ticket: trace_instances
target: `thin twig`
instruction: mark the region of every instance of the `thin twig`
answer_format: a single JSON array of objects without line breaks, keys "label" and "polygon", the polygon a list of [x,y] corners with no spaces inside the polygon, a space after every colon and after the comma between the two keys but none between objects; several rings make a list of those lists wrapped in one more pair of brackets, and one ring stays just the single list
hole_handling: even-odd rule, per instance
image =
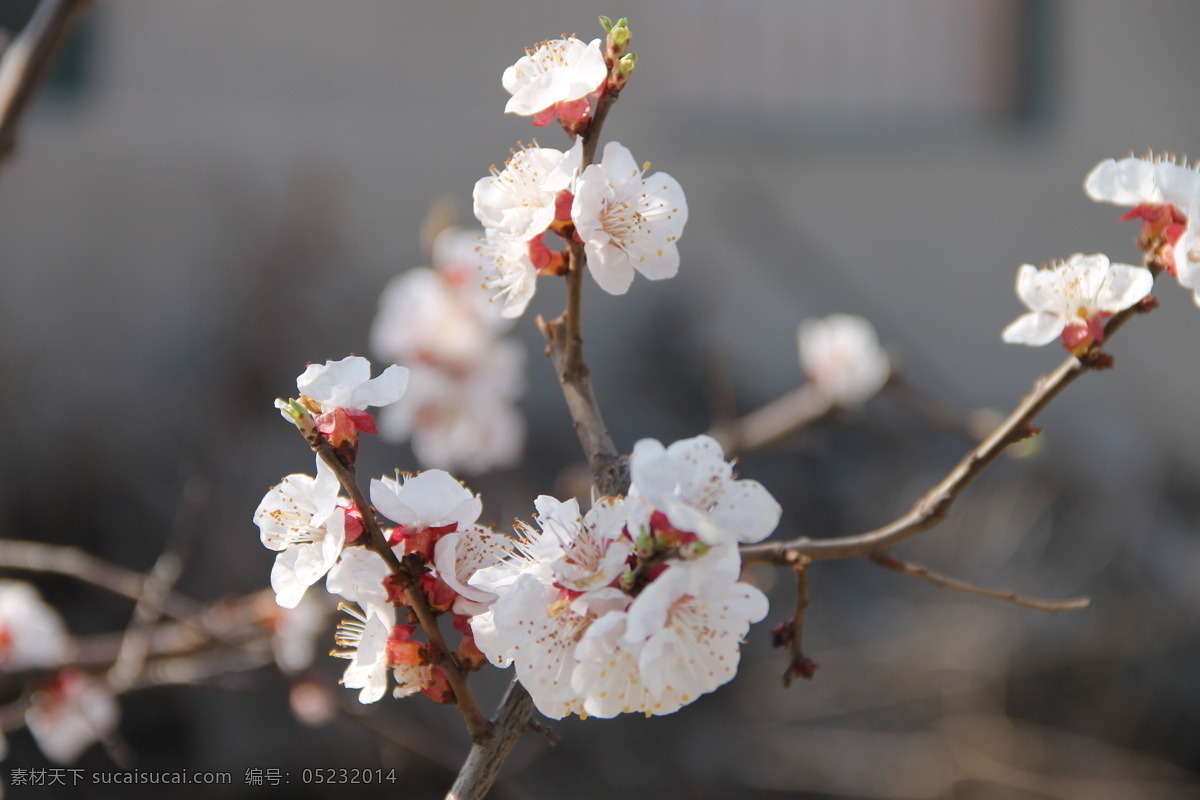
[{"label": "thin twig", "polygon": [[[435,615],[419,585],[411,582],[404,588],[405,600],[414,612],[430,643],[430,657],[443,672],[454,694],[456,703],[474,741],[484,741],[490,736],[490,724],[480,708],[471,691],[465,674],[454,657],[441,632]],[[358,484],[356,471],[342,462],[329,442],[314,428],[305,436],[314,451],[334,472],[350,497],[352,503],[360,510],[367,536],[367,547],[380,555],[393,573],[406,579],[410,576],[391,547]]]},{"label": "thin twig", "polygon": [[[1008,446],[1037,433],[1030,423],[1052,400],[1077,378],[1094,368],[1105,368],[1111,364],[1111,360],[1095,342],[1082,358],[1070,356],[1052,373],[1038,380],[1031,391],[1014,410],[982,443],[972,450],[934,487],[904,515],[883,527],[859,535],[815,540],[804,537],[785,542],[750,545],[741,548],[743,563],[768,563],[780,566],[790,565],[804,558],[812,560],[863,557],[869,558],[941,523],[958,497]],[[1129,319],[1144,309],[1135,306],[1112,316],[1105,328],[1105,342]],[[1151,261],[1148,266],[1155,277],[1161,270],[1161,265]]]},{"label": "thin twig", "polygon": [[1056,615],[1064,611],[1082,609],[1090,606],[1090,599],[1086,597],[1079,597],[1062,600],[1050,600],[1021,595],[1010,591],[986,589],[964,581],[934,572],[924,565],[901,560],[888,553],[872,555],[872,561],[886,568],[922,579],[938,587],[950,589],[973,595],[1002,601]]},{"label": "thin twig", "polygon": [[777,398],[743,417],[712,427],[708,433],[721,444],[726,455],[745,454],[765,448],[780,441],[827,416],[836,406],[829,396],[812,384],[805,384]]},{"label": "thin twig", "polygon": [[79,14],[88,5],[88,0],[42,0],[22,32],[6,49],[0,62],[0,162],[6,160],[15,148],[17,129],[22,116],[59,47],[72,28]]},{"label": "thin twig", "polygon": [[[0,539],[0,568],[60,575],[71,577],[136,602],[142,598],[145,578],[141,573],[100,559],[77,548],[25,541]],[[179,619],[195,614],[197,607],[192,601],[172,594],[162,600],[163,614]]]},{"label": "thin twig", "polygon": [[785,688],[790,686],[795,677],[812,678],[818,665],[804,655],[802,642],[804,617],[809,605],[807,562],[801,562],[793,565],[797,588],[797,598],[792,620],[785,624],[785,634],[779,637],[789,645],[789,659],[787,667],[782,677]]}]

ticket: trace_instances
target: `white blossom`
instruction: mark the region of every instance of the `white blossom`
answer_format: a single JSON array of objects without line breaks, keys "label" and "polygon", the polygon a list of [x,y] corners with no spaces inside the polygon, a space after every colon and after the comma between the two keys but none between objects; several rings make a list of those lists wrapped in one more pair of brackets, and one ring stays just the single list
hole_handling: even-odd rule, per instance
[{"label": "white blossom", "polygon": [[482,501],[450,474],[441,470],[429,470],[415,475],[405,475],[402,480],[392,478],[372,479],[370,487],[371,502],[382,515],[406,528],[439,528],[454,525],[469,525],[477,520],[482,510]]},{"label": "white blossom", "polygon": [[485,277],[484,287],[495,292],[495,298],[502,301],[501,316],[507,319],[515,319],[523,314],[536,291],[537,271],[533,263],[528,242],[512,240],[493,230],[488,230],[486,237],[478,246]]},{"label": "white blossom", "polygon": [[628,149],[614,141],[604,147],[602,163],[589,165],[579,178],[571,213],[578,235],[584,243],[589,269],[602,290],[615,295],[625,294],[632,282],[636,270],[652,281],[673,277],[678,271],[679,257],[676,241],[682,233],[688,214],[686,200],[678,182],[668,174],[659,172],[646,176]]},{"label": "white blossom", "polygon": [[751,623],[761,620],[768,611],[767,599],[758,589],[737,581],[741,560],[734,545],[723,545],[692,561],[674,562],[624,610],[609,612],[586,630],[577,649],[578,664],[571,679],[587,713],[608,718],[618,713],[639,712],[656,715],[669,714],[732,679],[736,673],[741,642]]},{"label": "white blossom", "polygon": [[292,474],[267,492],[254,515],[263,545],[278,552],[271,574],[271,582],[278,604],[285,608],[295,608],[307,589],[329,571],[341,553],[345,540],[345,511],[337,506],[339,483],[333,471],[318,457],[316,478],[302,474]]},{"label": "white blossom", "polygon": [[36,589],[26,582],[13,580],[0,580],[0,670],[13,671],[60,664],[69,657],[71,644],[65,625],[56,611],[42,600]]},{"label": "white blossom", "polygon": [[362,410],[369,406],[382,407],[394,402],[403,394],[407,381],[407,372],[403,367],[390,366],[374,379],[370,378],[370,363],[366,358],[350,356],[339,361],[327,361],[324,365],[310,364],[297,379],[297,387],[301,394],[316,402],[323,413],[340,408]]},{"label": "white blossom", "polygon": [[1019,268],[1016,285],[1017,296],[1031,310],[1006,327],[1001,336],[1005,342],[1037,346],[1044,345],[1061,336],[1066,347],[1073,352],[1095,341],[1102,342],[1104,321],[1113,314],[1127,309],[1147,296],[1152,289],[1153,278],[1148,269],[1112,262],[1103,254],[1088,255],[1074,254],[1065,261],[1040,270],[1027,263]]},{"label": "white blossom", "polygon": [[599,38],[586,44],[572,36],[567,38],[543,42],[505,70],[502,79],[503,86],[512,96],[506,104],[505,112],[530,117],[560,103],[582,99],[602,85],[608,74]]},{"label": "white blossom", "polygon": [[57,675],[48,686],[34,693],[25,716],[26,725],[46,758],[58,764],[73,764],[90,745],[109,736],[115,731],[119,716],[119,709],[112,691],[103,683],[75,670],[68,670]]},{"label": "white blossom", "polygon": [[384,581],[392,574],[388,565],[379,554],[365,547],[347,547],[343,552],[339,560],[329,572],[326,582],[327,591],[359,605],[368,613],[391,623],[394,618],[394,607],[390,602]]},{"label": "white blossom", "polygon": [[[475,216],[483,226],[515,241],[527,242],[545,231],[555,219],[559,192],[569,187],[576,166],[572,166],[566,153],[550,148],[528,146],[514,152],[501,171],[493,170],[491,175],[477,181],[473,191],[473,204]],[[577,159],[582,150],[572,149],[570,159]]]},{"label": "white blossom", "polygon": [[707,544],[714,545],[736,542],[757,542],[767,537],[775,529],[781,514],[781,507],[761,484],[753,480],[735,480],[732,464],[726,461],[721,447],[712,437],[702,436],[679,441],[666,448],[657,440],[645,439],[636,443],[631,458],[630,522],[635,528],[649,527],[653,511],[663,513],[675,529],[694,534]]},{"label": "white blossom", "polygon": [[468,584],[469,580],[479,571],[498,563],[511,552],[513,539],[478,526],[470,526],[466,530],[449,533],[439,538],[434,548],[434,565],[441,580],[460,595],[453,607],[455,613],[469,615],[484,612],[497,596],[493,592]]},{"label": "white blossom", "polygon": [[363,613],[346,604],[339,606],[350,617],[339,622],[335,638],[336,644],[344,650],[334,651],[330,655],[351,660],[340,682],[348,688],[360,689],[359,701],[365,704],[375,702],[382,698],[387,689],[388,662],[387,645],[394,618],[382,617],[373,613]]},{"label": "white blossom", "polygon": [[1091,199],[1120,206],[1129,206],[1170,204],[1182,211],[1188,207],[1191,199],[1200,189],[1200,172],[1197,168],[1180,162],[1169,156],[1151,154],[1144,157],[1129,156],[1120,160],[1108,159],[1100,162],[1088,175],[1085,181],[1085,191]]},{"label": "white blossom", "polygon": [[843,407],[858,406],[879,391],[887,381],[890,371],[889,357],[880,345],[876,331],[869,321],[861,317],[843,314],[834,314],[821,319],[806,320],[798,327],[797,338],[802,370],[814,384],[832,400]]}]

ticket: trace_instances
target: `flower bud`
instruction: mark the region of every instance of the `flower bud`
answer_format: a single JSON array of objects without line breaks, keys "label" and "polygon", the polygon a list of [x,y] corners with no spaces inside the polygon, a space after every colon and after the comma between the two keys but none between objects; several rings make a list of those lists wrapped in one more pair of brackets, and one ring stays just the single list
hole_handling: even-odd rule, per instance
[{"label": "flower bud", "polygon": [[630,40],[632,35],[630,30],[627,26],[628,20],[623,18],[615,24],[609,32],[607,49],[610,57],[615,60],[620,58],[627,53]]}]

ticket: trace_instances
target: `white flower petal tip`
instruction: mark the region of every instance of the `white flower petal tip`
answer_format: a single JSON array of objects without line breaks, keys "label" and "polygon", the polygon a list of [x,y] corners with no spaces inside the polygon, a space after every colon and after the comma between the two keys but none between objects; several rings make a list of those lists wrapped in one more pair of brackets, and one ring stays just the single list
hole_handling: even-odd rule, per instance
[{"label": "white flower petal tip", "polygon": [[889,358],[881,346],[875,328],[865,318],[844,314],[834,314],[821,319],[807,320],[799,325],[797,338],[801,368],[811,382],[838,405],[849,408],[860,405],[879,391],[887,381],[891,370]]},{"label": "white flower petal tip", "polygon": [[1016,284],[1017,295],[1030,311],[1005,328],[1001,338],[1006,342],[1040,347],[1060,338],[1067,349],[1078,356],[1094,343],[1103,343],[1104,326],[1108,318],[1135,305],[1149,294],[1153,286],[1153,277],[1147,268],[1112,262],[1103,254],[1087,255],[1075,254],[1066,260],[1040,270],[1028,264],[1019,267]]},{"label": "white flower petal tip", "polygon": [[1090,171],[1084,182],[1085,192],[1091,200],[1122,206],[1158,205],[1163,204],[1173,205],[1180,210],[1184,210],[1200,188],[1200,171],[1183,160],[1169,154],[1149,154],[1143,157],[1130,156],[1119,160],[1109,159],[1102,161]]},{"label": "white flower petal tip", "polygon": [[369,406],[382,407],[393,403],[402,396],[407,385],[408,373],[405,368],[393,365],[388,367],[378,377],[370,378],[371,365],[367,359],[357,356],[350,356],[339,361],[327,361],[324,365],[310,364],[297,379],[297,387],[301,394],[318,404],[323,413],[339,408],[361,410]]},{"label": "white flower petal tip", "polygon": [[505,70],[502,79],[503,88],[512,96],[506,103],[505,112],[528,117],[536,115],[559,104],[579,100],[596,90],[603,84],[608,74],[599,38],[586,44],[573,36],[543,42]]},{"label": "white flower petal tip", "polygon": [[644,174],[644,169],[635,162],[630,151],[615,141],[605,145],[602,162],[588,167],[578,180],[571,213],[578,235],[584,243],[590,271],[599,286],[609,294],[619,295],[627,292],[636,271],[651,280],[664,280],[677,274],[680,261],[677,245],[688,217],[686,198],[678,182],[666,173]]}]

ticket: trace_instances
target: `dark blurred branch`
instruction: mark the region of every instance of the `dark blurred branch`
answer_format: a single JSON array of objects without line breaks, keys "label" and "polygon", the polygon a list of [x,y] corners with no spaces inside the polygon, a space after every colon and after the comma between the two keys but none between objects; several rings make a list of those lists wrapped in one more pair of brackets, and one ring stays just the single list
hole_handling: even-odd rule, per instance
[{"label": "dark blurred branch", "polygon": [[901,560],[887,553],[873,555],[871,560],[886,568],[919,578],[940,587],[954,590],[973,595],[1002,601],[1056,615],[1064,611],[1081,609],[1090,606],[1090,599],[1086,597],[1071,598],[1064,600],[1048,600],[1018,594],[1010,591],[986,589],[966,582],[962,580],[939,574],[922,565]]},{"label": "dark blurred branch", "polygon": [[[146,577],[135,571],[104,561],[76,548],[15,540],[0,539],[0,568],[62,575],[73,578],[135,601],[142,599]],[[163,614],[180,619],[193,613],[197,610],[193,602],[181,597],[169,594],[162,599]]]},{"label": "dark blurred branch", "polygon": [[707,433],[720,443],[726,455],[744,454],[765,448],[780,441],[827,416],[837,406],[830,398],[813,384],[805,384],[779,397],[756,410],[737,419],[713,426]]},{"label": "dark blurred branch", "polygon": [[6,160],[15,149],[19,122],[61,44],[73,27],[79,15],[88,4],[88,0],[42,0],[27,25],[5,50],[0,61],[0,163]]}]

